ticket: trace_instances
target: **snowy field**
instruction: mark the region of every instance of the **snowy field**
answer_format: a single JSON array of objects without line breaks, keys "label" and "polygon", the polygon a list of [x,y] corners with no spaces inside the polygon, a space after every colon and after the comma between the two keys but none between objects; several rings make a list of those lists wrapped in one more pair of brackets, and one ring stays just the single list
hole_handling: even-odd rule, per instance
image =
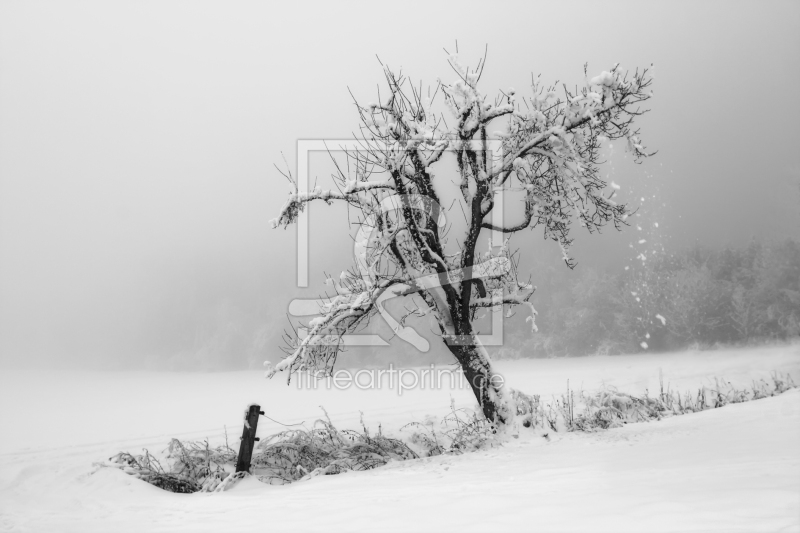
[{"label": "snowy field", "polygon": [[[458,406],[472,406],[471,392],[464,390],[371,390],[302,390],[278,378],[265,382],[262,372],[196,373],[49,372],[44,371],[3,371],[0,378],[0,531],[373,531],[800,531],[800,389],[767,399],[596,433],[550,433],[548,440],[538,432],[522,429],[519,438],[482,452],[393,463],[372,471],[320,477],[286,486],[269,486],[249,478],[226,493],[181,495],[165,492],[116,470],[92,466],[118,452],[163,451],[171,438],[223,440],[226,430],[237,447],[243,408],[257,401],[271,418],[284,423],[314,422],[323,405],[339,428],[359,428],[360,411],[369,427],[397,437],[403,424],[447,413],[452,398]],[[671,389],[683,391],[711,384],[715,376],[743,387],[777,369],[800,381],[800,346],[655,355],[497,362],[510,386],[545,397],[565,393],[567,378],[572,389],[592,392],[607,384],[632,394],[658,391],[660,370]],[[261,417],[259,435],[275,433],[284,427]]]}]

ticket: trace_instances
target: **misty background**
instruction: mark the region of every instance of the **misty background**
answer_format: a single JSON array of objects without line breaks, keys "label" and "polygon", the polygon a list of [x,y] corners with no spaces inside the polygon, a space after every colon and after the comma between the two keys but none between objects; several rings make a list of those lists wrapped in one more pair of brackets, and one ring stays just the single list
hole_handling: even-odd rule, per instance
[{"label": "misty background", "polygon": [[[582,82],[584,62],[594,74],[619,62],[628,69],[656,64],[652,112],[641,119],[642,139],[659,154],[637,166],[620,149],[609,153],[606,175],[622,186],[621,198],[639,209],[639,223],[662,256],[693,259],[692,249],[739,250],[742,264],[755,245],[792,267],[795,257],[784,241],[800,237],[800,178],[797,88],[800,84],[800,5],[796,2],[462,2],[450,5],[427,2],[373,3],[147,2],[0,2],[0,364],[18,366],[78,366],[108,368],[244,368],[276,359],[290,299],[322,291],[324,276],[350,267],[352,249],[345,211],[322,204],[311,206],[310,288],[296,288],[296,231],[269,227],[291,188],[273,165],[294,167],[298,139],[348,139],[359,123],[348,89],[363,103],[373,100],[383,76],[378,58],[426,85],[454,78],[442,47],[454,52],[456,39],[463,62],[475,64],[489,46],[481,89],[491,97],[510,86],[527,96],[532,72],[546,81]],[[645,276],[637,227],[592,236],[574,229],[577,270],[567,270],[554,243],[543,242],[539,228],[514,238],[522,256],[522,268],[540,288],[533,300],[540,314],[540,337],[522,337],[523,321],[508,321],[509,347],[540,346],[559,326],[551,319],[571,303],[557,296],[560,287],[598,287],[586,275],[621,276],[626,266]],[[324,157],[313,157],[311,172],[324,185],[332,169]],[[560,355],[592,350],[565,347],[540,353]],[[631,342],[608,349],[629,350]]]}]

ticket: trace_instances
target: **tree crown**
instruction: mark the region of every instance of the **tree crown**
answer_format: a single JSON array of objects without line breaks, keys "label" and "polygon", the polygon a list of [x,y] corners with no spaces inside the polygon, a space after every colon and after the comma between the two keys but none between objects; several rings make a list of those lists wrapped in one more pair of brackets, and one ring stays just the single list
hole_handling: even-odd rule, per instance
[{"label": "tree crown", "polygon": [[[359,328],[375,313],[382,313],[401,337],[411,339],[414,333],[384,312],[384,301],[397,296],[421,297],[416,313],[432,312],[445,342],[453,344],[473,342],[472,322],[478,310],[520,305],[530,306],[533,328],[536,311],[529,302],[535,287],[517,279],[517,255],[509,248],[508,239],[494,251],[479,253],[477,245],[482,229],[509,235],[530,228],[541,227],[545,237],[559,243],[566,263],[572,268],[570,227],[576,222],[591,233],[609,223],[619,230],[630,213],[625,204],[614,201],[615,191],[600,177],[601,147],[608,140],[623,139],[637,162],[648,155],[633,121],[647,111],[640,106],[652,96],[650,69],[624,71],[618,65],[590,79],[584,66],[585,84],[579,89],[544,87],[537,77],[532,82],[532,96],[519,100],[513,88],[502,92],[491,102],[478,88],[484,61],[475,68],[464,67],[454,55],[447,60],[459,78],[450,85],[439,83],[428,97],[404,75],[383,67],[388,92],[376,103],[356,106],[360,118],[359,149],[348,151],[346,169],[337,164],[336,189],[300,192],[291,173],[285,173],[294,187],[273,226],[289,226],[310,201],[347,202],[359,215],[359,227],[355,242],[356,268],[329,282],[335,293],[319,301],[321,316],[310,321],[305,338],[291,337],[289,356],[270,370],[270,375],[282,370],[331,370],[342,345],[342,336]],[[439,193],[449,180],[432,172],[447,151],[454,154],[458,169],[457,184],[467,220],[466,234],[457,239],[458,253],[444,253],[448,237]],[[488,219],[495,208],[497,195],[507,191],[523,195],[524,215],[518,223],[510,225]],[[441,94],[451,116],[434,110],[434,100]],[[505,131],[488,133],[489,125],[503,120],[507,123]]]}]

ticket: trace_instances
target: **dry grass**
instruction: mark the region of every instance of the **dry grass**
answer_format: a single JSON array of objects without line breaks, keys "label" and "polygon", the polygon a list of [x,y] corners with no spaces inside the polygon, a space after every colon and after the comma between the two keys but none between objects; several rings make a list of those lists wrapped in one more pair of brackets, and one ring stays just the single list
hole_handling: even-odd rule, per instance
[{"label": "dry grass", "polygon": [[[267,484],[286,484],[319,476],[374,469],[388,463],[444,454],[462,454],[498,444],[493,427],[478,412],[458,408],[451,401],[451,412],[440,422],[438,430],[434,421],[408,423],[402,429],[410,432],[405,441],[384,436],[380,426],[374,436],[362,421],[361,431],[338,430],[326,414],[310,428],[287,430],[263,439],[257,446],[252,458],[251,474]],[[753,381],[750,388],[740,389],[718,378],[713,386],[682,394],[664,388],[662,377],[658,396],[636,396],[607,387],[593,394],[570,390],[546,404],[540,396],[511,391],[517,403],[518,417],[524,427],[552,431],[571,431],[593,432],[619,427],[625,424],[655,420],[773,396],[796,387],[790,375],[774,372],[769,383],[765,380]],[[184,442],[174,439],[169,444],[163,464],[145,449],[143,456],[121,452],[100,466],[114,467],[165,490],[178,493],[217,492],[224,490],[243,477],[242,473],[234,474],[237,452],[227,444],[212,448],[208,442]]]},{"label": "dry grass", "polygon": [[704,386],[696,390],[682,393],[664,388],[663,375],[658,396],[651,396],[646,392],[642,397],[619,391],[613,387],[606,387],[591,395],[581,391],[577,395],[571,390],[545,404],[538,395],[529,396],[515,391],[519,415],[525,427],[538,427],[553,431],[582,431],[589,432],[619,427],[626,424],[654,420],[716,408],[732,403],[739,403],[777,395],[796,387],[790,375],[773,371],[770,382],[763,379],[753,382],[749,388],[738,388],[723,380],[716,379],[713,387]]}]

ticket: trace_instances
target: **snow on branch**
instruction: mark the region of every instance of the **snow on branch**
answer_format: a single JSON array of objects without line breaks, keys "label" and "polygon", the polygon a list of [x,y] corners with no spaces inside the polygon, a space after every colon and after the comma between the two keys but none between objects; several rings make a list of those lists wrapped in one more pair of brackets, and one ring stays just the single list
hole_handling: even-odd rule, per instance
[{"label": "snow on branch", "polygon": [[470,302],[470,310],[474,318],[477,310],[484,308],[500,309],[504,306],[514,307],[520,305],[524,305],[530,307],[531,315],[527,318],[532,324],[532,330],[537,331],[535,320],[537,313],[530,300],[537,288],[528,282],[520,282],[518,275],[518,253],[510,251],[509,242],[507,238],[498,252],[488,251],[482,254],[478,254],[477,259],[480,263],[475,269],[475,276],[483,278],[482,286],[475,287],[475,291]]},{"label": "snow on branch", "polygon": [[346,334],[355,332],[361,324],[376,308],[376,304],[386,289],[403,282],[397,279],[386,279],[369,288],[353,279],[350,283],[365,289],[359,292],[347,290],[328,300],[321,308],[322,315],[309,321],[307,336],[294,339],[295,345],[291,354],[268,370],[268,377],[272,377],[277,372],[289,370],[289,380],[293,372],[305,370],[329,374],[338,353],[342,349],[341,338]]},{"label": "snow on branch", "polygon": [[[509,132],[503,136],[503,155],[490,173],[495,189],[508,186],[509,177],[515,178],[517,190],[525,191],[525,213],[523,221],[510,226],[499,226],[482,221],[482,228],[511,234],[541,224],[547,237],[557,241],[562,248],[567,264],[573,264],[568,252],[572,241],[568,233],[574,218],[591,233],[609,222],[617,228],[625,224],[628,214],[627,207],[614,201],[615,191],[604,193],[607,183],[600,177],[599,168],[603,143],[623,138],[637,161],[649,156],[633,126],[634,119],[646,112],[639,105],[652,97],[650,69],[636,70],[632,75],[617,66],[587,81],[580,91],[570,92],[565,86],[561,97],[554,86],[544,90],[538,81],[533,84],[534,96],[526,101],[529,113],[516,112],[509,118]],[[481,214],[486,215],[491,211],[491,205]]]},{"label": "snow on branch", "polygon": [[564,86],[564,96],[559,98],[553,85],[546,92],[538,81],[533,84],[534,96],[527,100],[531,112],[515,114],[511,123],[511,131],[504,143],[504,156],[501,164],[492,174],[500,182],[504,181],[513,169],[518,159],[531,155],[539,148],[549,148],[553,157],[565,159],[586,159],[586,149],[594,146],[593,141],[613,140],[623,138],[627,140],[627,146],[637,159],[654,155],[647,152],[632,125],[635,118],[647,112],[638,106],[652,97],[650,69],[637,70],[630,76],[616,65],[609,71],[604,71],[587,82],[578,93],[572,93]]},{"label": "snow on branch", "polygon": [[512,88],[505,96],[505,103],[486,103],[486,96],[477,89],[477,85],[482,73],[482,66],[472,69],[462,65],[457,55],[450,55],[449,60],[450,65],[460,78],[451,85],[443,87],[447,103],[452,113],[458,120],[455,130],[456,137],[460,139],[471,139],[478,130],[496,118],[514,113],[515,109],[515,93]]},{"label": "snow on branch", "polygon": [[320,187],[316,187],[313,191],[306,193],[300,193],[296,192],[289,195],[277,218],[271,220],[271,224],[274,229],[280,226],[287,227],[296,221],[300,212],[302,212],[306,204],[315,200],[321,200],[329,204],[334,200],[342,200],[357,204],[361,203],[358,193],[382,189],[394,189],[393,185],[389,183],[365,182],[358,182],[354,181],[349,183],[344,192],[328,190],[324,190]]}]

